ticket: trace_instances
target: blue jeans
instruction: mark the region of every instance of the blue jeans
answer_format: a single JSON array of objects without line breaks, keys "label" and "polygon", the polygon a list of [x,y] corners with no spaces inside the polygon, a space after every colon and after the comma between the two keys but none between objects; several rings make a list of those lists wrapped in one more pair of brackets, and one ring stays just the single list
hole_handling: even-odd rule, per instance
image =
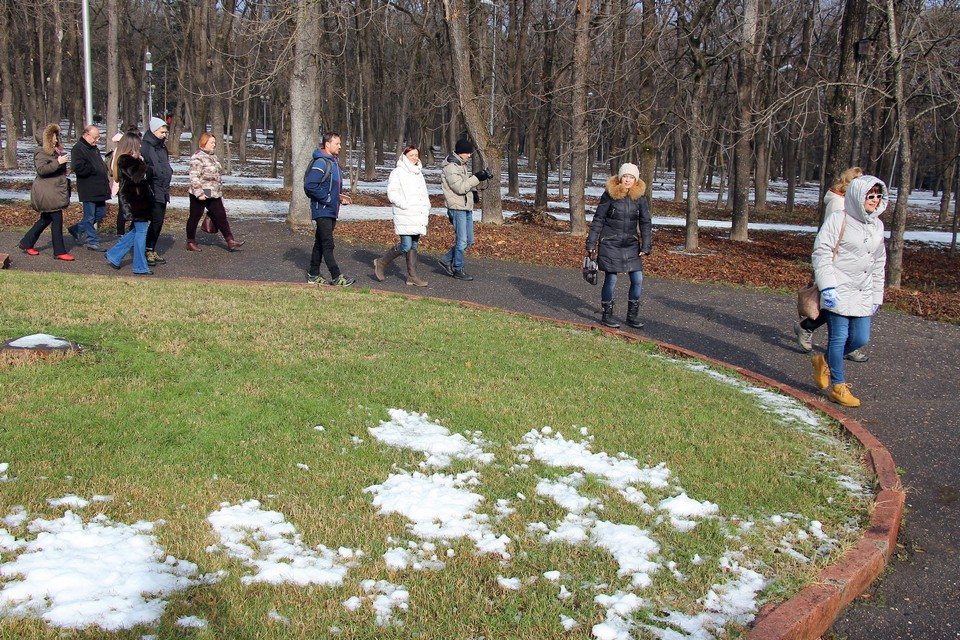
[{"label": "blue jeans", "polygon": [[464,266],[464,253],[473,244],[474,238],[474,224],[472,211],[448,209],[448,214],[452,216],[455,233],[455,245],[444,255],[444,261],[451,264],[455,272],[456,271],[462,270]]},{"label": "blue jeans", "polygon": [[130,230],[110,249],[105,254],[106,259],[115,266],[119,266],[126,255],[132,248],[133,251],[133,273],[138,274],[151,272],[145,257],[146,245],[146,234],[150,223],[146,221],[134,221]]},{"label": "blue jeans", "polygon": [[82,218],[77,227],[78,234],[82,240],[85,234],[87,246],[94,246],[99,245],[99,240],[95,224],[101,221],[106,216],[106,206],[105,202],[82,201]]},{"label": "blue jeans", "polygon": [[418,250],[418,243],[420,236],[419,234],[415,235],[400,235],[400,242],[393,248],[402,254],[406,254],[409,250]]},{"label": "blue jeans", "polygon": [[826,322],[828,329],[828,343],[825,357],[830,369],[830,381],[831,385],[839,384],[845,382],[844,373],[844,356],[849,353],[866,345],[869,341],[871,316],[856,317],[839,315],[822,309],[821,314],[826,316]]},{"label": "blue jeans", "polygon": [[[614,272],[605,272],[604,282],[601,293],[601,302],[612,302],[618,274]],[[642,271],[634,271],[628,273],[630,280],[630,286],[628,294],[628,300],[633,301],[639,300],[642,290]]]}]

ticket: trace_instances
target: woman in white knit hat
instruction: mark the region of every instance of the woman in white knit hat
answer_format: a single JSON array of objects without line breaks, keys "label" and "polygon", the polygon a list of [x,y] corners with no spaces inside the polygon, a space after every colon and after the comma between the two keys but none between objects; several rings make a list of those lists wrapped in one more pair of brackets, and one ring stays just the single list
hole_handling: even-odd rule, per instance
[{"label": "woman in white knit hat", "polygon": [[626,323],[633,328],[642,328],[644,324],[639,321],[639,303],[642,287],[642,256],[650,254],[652,229],[650,209],[645,195],[647,186],[639,177],[639,169],[634,163],[623,163],[616,176],[610,177],[606,184],[606,189],[595,212],[586,242],[587,254],[596,257],[598,268],[605,273],[601,296],[602,315],[601,324],[613,328],[621,326],[613,317],[614,305],[613,299],[618,273],[629,273],[630,283]]}]

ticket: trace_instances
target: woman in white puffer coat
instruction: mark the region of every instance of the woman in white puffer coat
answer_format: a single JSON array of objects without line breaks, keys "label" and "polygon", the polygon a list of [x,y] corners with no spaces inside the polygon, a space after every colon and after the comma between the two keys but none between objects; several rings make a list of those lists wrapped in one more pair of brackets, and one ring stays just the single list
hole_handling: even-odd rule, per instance
[{"label": "woman in white puffer coat", "polygon": [[884,225],[879,218],[889,205],[887,187],[878,177],[864,175],[853,180],[846,191],[843,210],[835,212],[825,219],[815,240],[812,259],[817,286],[821,293],[821,312],[826,315],[828,330],[828,344],[826,354],[812,357],[815,382],[822,389],[830,389],[828,396],[831,401],[850,407],[860,406],[860,400],[854,397],[844,375],[844,356],[868,343],[870,332],[870,320],[883,302],[886,255],[884,241]]},{"label": "woman in white puffer coat", "polygon": [[420,162],[419,151],[415,145],[405,147],[397,162],[397,166],[389,175],[387,194],[392,206],[395,233],[400,236],[400,242],[381,257],[373,261],[376,279],[382,282],[385,278],[385,270],[392,261],[401,255],[406,255],[407,276],[406,285],[426,287],[427,282],[417,276],[417,256],[418,242],[421,236],[426,234],[431,204]]}]

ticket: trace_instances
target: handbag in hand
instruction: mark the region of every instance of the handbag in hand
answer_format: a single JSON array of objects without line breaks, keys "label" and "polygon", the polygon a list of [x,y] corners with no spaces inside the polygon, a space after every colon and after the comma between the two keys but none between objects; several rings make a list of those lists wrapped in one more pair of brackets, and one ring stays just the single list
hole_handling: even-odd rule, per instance
[{"label": "handbag in hand", "polygon": [[207,233],[214,234],[218,233],[219,230],[216,224],[209,215],[205,215],[201,225],[201,230]]},{"label": "handbag in hand", "polygon": [[817,319],[820,313],[820,309],[819,305],[820,299],[820,294],[815,281],[810,281],[809,283],[799,288],[797,294],[797,311],[800,316],[813,320]]},{"label": "handbag in hand", "polygon": [[598,281],[598,266],[596,260],[594,259],[589,254],[584,256],[582,266],[582,274],[585,281],[592,285],[596,285]]}]

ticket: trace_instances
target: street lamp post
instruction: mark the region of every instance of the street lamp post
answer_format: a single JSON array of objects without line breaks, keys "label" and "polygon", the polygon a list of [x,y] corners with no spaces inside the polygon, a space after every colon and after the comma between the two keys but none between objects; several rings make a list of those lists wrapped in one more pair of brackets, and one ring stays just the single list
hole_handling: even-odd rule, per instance
[{"label": "street lamp post", "polygon": [[481,3],[490,7],[492,11],[492,52],[491,75],[491,91],[490,106],[489,129],[490,135],[493,136],[494,132],[495,94],[495,86],[496,76],[495,72],[496,66],[497,38],[497,7],[493,0],[481,0]]},{"label": "street lamp post", "polygon": [[92,92],[91,54],[90,31],[90,23],[89,0],[83,0],[82,5],[83,39],[84,63],[84,88],[86,119],[86,125],[92,124],[94,120]]},{"label": "street lamp post", "polygon": [[148,91],[148,99],[147,118],[148,122],[153,116],[152,94],[153,90],[152,75],[153,66],[151,61],[152,57],[151,53],[148,49],[145,54],[145,70],[147,75]]}]

